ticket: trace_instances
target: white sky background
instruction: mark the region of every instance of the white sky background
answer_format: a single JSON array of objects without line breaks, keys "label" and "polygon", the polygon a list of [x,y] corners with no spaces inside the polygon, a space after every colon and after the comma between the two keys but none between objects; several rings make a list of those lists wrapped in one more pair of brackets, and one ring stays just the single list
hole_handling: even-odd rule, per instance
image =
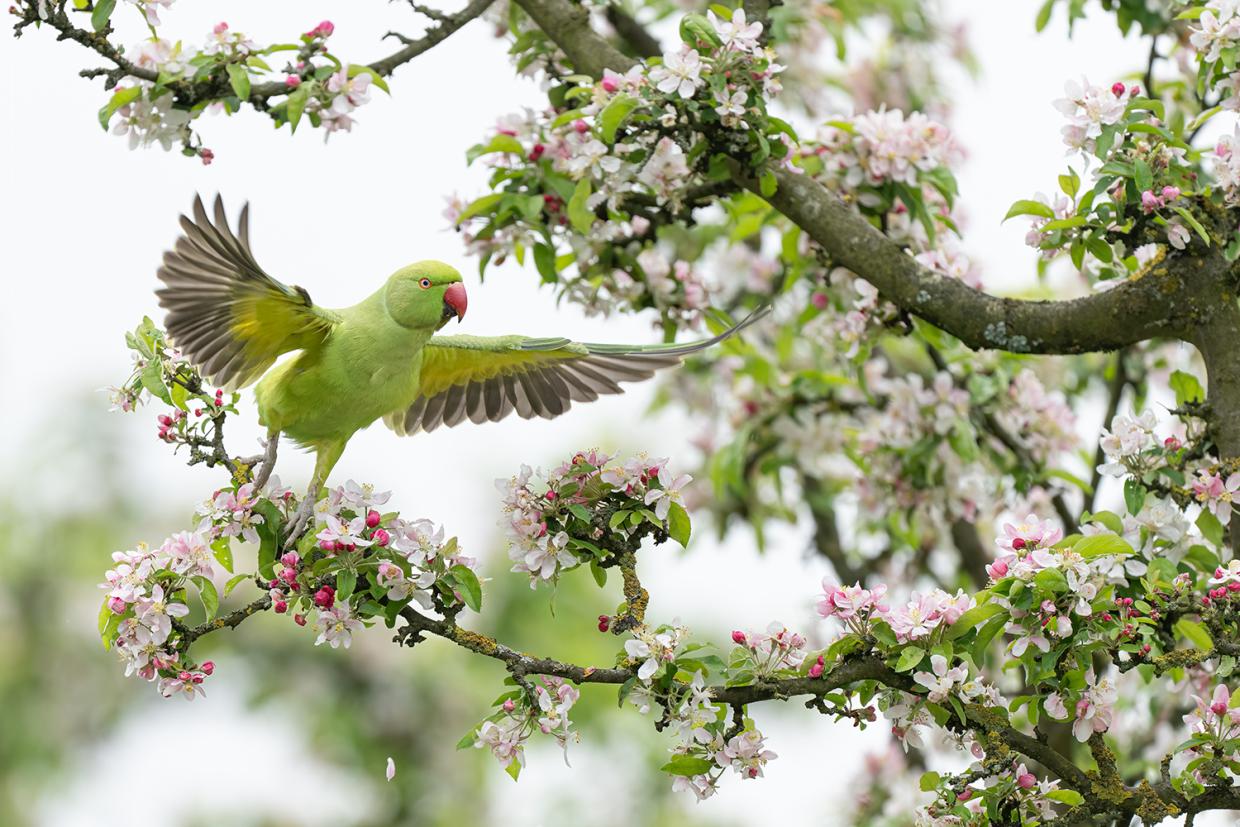
[{"label": "white sky background", "polygon": [[[156,315],[155,270],[195,192],[226,195],[231,213],[251,200],[251,236],[259,262],[277,278],[305,286],[319,304],[350,305],[377,288],[392,270],[415,259],[440,258],[461,267],[471,297],[467,321],[452,333],[561,335],[593,340],[650,341],[648,322],[628,317],[590,321],[512,266],[491,272],[484,286],[441,216],[445,194],[482,192],[483,170],[465,168],[464,153],[502,113],[544,100],[532,82],[514,80],[504,50],[478,22],[396,73],[390,100],[376,89],[352,134],[337,134],[325,147],[321,132],[306,128],[293,138],[250,110],[230,119],[208,116],[196,123],[217,160],[208,169],[175,153],[136,151],[99,128],[94,112],[107,100],[98,83],[77,79],[76,70],[98,64],[82,48],[30,29],[19,42],[0,36],[6,127],[0,137],[6,196],[0,200],[4,293],[0,308],[0,377],[6,398],[0,460],[9,469],[67,405],[91,404],[104,416],[105,397],[82,393],[123,379],[129,362],[121,334],[146,314]],[[1141,64],[1145,46],[1121,40],[1110,18],[1098,12],[1067,42],[1061,17],[1040,37],[1033,33],[1036,0],[954,0],[948,4],[967,22],[984,71],[981,80],[959,85],[953,126],[970,154],[958,177],[969,217],[965,242],[989,285],[1006,287],[1027,281],[1034,269],[1022,219],[999,225],[1010,201],[1053,190],[1064,165],[1059,116],[1050,105],[1070,76],[1108,83]],[[380,425],[354,437],[332,481],[354,478],[395,490],[395,506],[445,523],[471,554],[494,551],[497,499],[489,480],[513,473],[522,462],[549,463],[589,445],[686,457],[694,426],[679,415],[645,416],[651,389],[639,388],[550,422],[513,420],[399,441]],[[740,531],[722,549],[701,529],[689,557],[656,552],[642,562],[653,595],[652,617],[758,629],[774,618],[822,634],[809,609],[825,566],[804,557],[804,534],[785,531],[761,560]],[[705,812],[789,826],[830,823],[830,815],[804,802],[842,792],[867,748],[847,725],[836,726],[798,707],[765,728],[780,756],[760,783],[729,780],[721,794],[700,807]],[[164,36],[198,42],[219,19],[263,42],[287,41],[325,17],[336,22],[332,51],[346,59],[371,60],[394,48],[376,38],[391,27],[411,34],[405,4],[308,0],[295,3],[181,2],[164,12]],[[187,471],[154,438],[153,410],[124,418],[127,476],[163,509],[188,509],[212,483],[203,471]],[[123,755],[139,741],[132,726],[98,754],[85,755],[64,796],[44,813],[48,824],[101,824],[100,813],[124,813]],[[152,713],[150,723],[201,728],[197,744],[229,754],[228,768],[211,780],[222,798],[272,759],[264,749],[235,750],[231,739],[245,724],[231,694],[217,687],[216,699]],[[588,758],[574,774],[551,755],[537,756],[519,785],[496,784],[504,823],[525,827],[522,814],[547,785],[596,790]],[[310,474],[309,458],[288,450],[280,456],[280,476],[299,488]],[[248,452],[259,432],[256,424],[237,421],[229,434],[233,451]],[[71,509],[73,496],[46,474],[40,492]],[[10,473],[1,484],[30,493],[30,484]],[[174,768],[146,765],[145,772],[172,774]],[[120,19],[136,14],[121,3]]]}]

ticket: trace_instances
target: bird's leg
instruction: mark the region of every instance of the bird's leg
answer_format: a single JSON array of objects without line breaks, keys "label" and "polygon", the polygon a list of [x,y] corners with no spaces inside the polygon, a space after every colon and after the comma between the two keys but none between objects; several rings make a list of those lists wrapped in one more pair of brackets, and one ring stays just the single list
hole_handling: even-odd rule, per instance
[{"label": "bird's leg", "polygon": [[269,431],[264,453],[261,459],[261,467],[254,481],[255,491],[261,491],[271,476],[276,460],[280,431],[274,429]]},{"label": "bird's leg", "polygon": [[315,444],[316,462],[310,486],[291,522],[285,543],[285,548],[290,549],[294,547],[306,529],[319,497],[320,488],[325,484],[332,469],[340,457],[348,440],[348,436],[341,440]]}]

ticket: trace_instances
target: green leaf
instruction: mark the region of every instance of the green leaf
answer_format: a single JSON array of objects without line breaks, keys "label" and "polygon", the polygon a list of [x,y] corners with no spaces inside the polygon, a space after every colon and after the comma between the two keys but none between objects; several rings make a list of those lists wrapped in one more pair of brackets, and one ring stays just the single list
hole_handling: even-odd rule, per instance
[{"label": "green leaf", "polygon": [[1035,584],[1040,588],[1057,594],[1061,594],[1065,593],[1070,589],[1063,573],[1057,569],[1043,569],[1035,575],[1034,580]]},{"label": "green leaf", "polygon": [[895,667],[895,671],[900,672],[906,672],[910,671],[919,665],[927,653],[922,649],[916,646],[908,646],[901,651]]},{"label": "green leaf", "polygon": [[936,790],[940,784],[941,778],[939,773],[934,771],[927,771],[920,777],[919,786],[921,791],[926,792],[930,792]]},{"label": "green leaf", "polygon": [[236,64],[227,64],[226,69],[230,84],[237,97],[244,101],[249,98],[251,87],[251,82],[249,74],[243,65]]},{"label": "green leaf", "polygon": [[475,573],[469,568],[460,564],[451,567],[448,572],[452,577],[462,600],[473,612],[480,612],[482,605],[482,590],[481,585]]},{"label": "green leaf", "polygon": [[122,616],[112,611],[109,605],[109,597],[104,597],[97,619],[98,629],[103,646],[105,650],[110,650],[118,629]]},{"label": "green leaf", "polygon": [[558,273],[555,252],[549,245],[539,243],[534,246],[534,258],[536,267],[542,277],[544,282],[553,283],[558,280]]},{"label": "green leaf", "polygon": [[1038,201],[1032,200],[1017,200],[1009,209],[1003,220],[1005,221],[1017,216],[1024,215],[1032,215],[1052,219],[1055,217],[1053,209],[1048,205]]},{"label": "green leaf", "polygon": [[168,404],[172,404],[171,396],[163,380],[163,371],[161,363],[154,359],[147,363],[142,372],[141,379],[143,386],[154,396]]},{"label": "green leaf", "polygon": [[1152,190],[1153,186],[1153,175],[1150,167],[1148,163],[1142,159],[1138,158],[1134,161],[1134,181],[1139,192],[1144,192]]},{"label": "green leaf", "polygon": [[477,199],[467,206],[459,215],[456,223],[459,225],[479,214],[488,213],[504,198],[503,193],[491,193]]},{"label": "green leaf", "polygon": [[336,594],[339,600],[347,600],[353,593],[356,587],[357,581],[357,576],[356,572],[350,569],[342,569],[337,572],[335,577],[336,587]]},{"label": "green leaf", "polygon": [[769,198],[776,193],[778,185],[775,175],[769,169],[762,172],[759,182],[761,195],[765,198]]},{"label": "green leaf", "polygon": [[1035,19],[1035,30],[1039,32],[1043,31],[1048,24],[1055,4],[1055,0],[1046,0],[1039,10]]},{"label": "green leaf", "polygon": [[1182,617],[1175,625],[1175,630],[1197,648],[1208,650],[1214,648],[1213,640],[1206,628],[1198,622]]},{"label": "green leaf", "polygon": [[567,213],[574,230],[583,235],[588,234],[595,221],[595,217],[592,211],[588,208],[587,203],[592,191],[591,183],[588,177],[583,177],[577,184],[567,206]]},{"label": "green leaf", "polygon": [[1100,534],[1083,537],[1073,546],[1073,550],[1087,560],[1098,557],[1108,555],[1127,556],[1135,553],[1132,547],[1120,537],[1110,534]]},{"label": "green leaf", "polygon": [[1195,524],[1202,533],[1203,537],[1209,541],[1217,548],[1223,548],[1223,538],[1224,530],[1222,525],[1214,514],[1203,508],[1197,519]]},{"label": "green leaf", "polygon": [[286,118],[290,126],[291,132],[295,132],[304,111],[308,98],[308,89],[303,85],[294,90],[288,95],[286,103]]},{"label": "green leaf", "polygon": [[682,505],[673,501],[669,508],[667,520],[669,537],[679,543],[682,547],[687,548],[691,533],[691,525],[689,515]]},{"label": "green leaf", "polygon": [[628,94],[621,94],[614,97],[602,111],[599,116],[599,123],[601,127],[603,140],[609,146],[614,145],[617,131],[631,113],[639,104],[639,100]]},{"label": "green leaf", "polygon": [[251,575],[247,573],[240,573],[230,578],[226,583],[223,592],[223,596],[226,597],[240,584],[248,579],[250,579]]},{"label": "green leaf", "polygon": [[230,573],[233,571],[233,559],[231,551],[231,540],[227,537],[220,537],[211,543],[211,548],[216,559],[224,569]]},{"label": "green leaf", "polygon": [[1134,516],[1140,512],[1144,503],[1147,491],[1140,481],[1132,477],[1125,479],[1124,488],[1124,499],[1126,507],[1129,513]]},{"label": "green leaf", "polygon": [[591,574],[597,585],[601,588],[605,587],[608,577],[607,570],[600,565],[597,559],[591,559],[589,567]]},{"label": "green leaf", "polygon": [[503,134],[497,134],[485,145],[476,145],[468,150],[466,155],[468,163],[472,163],[476,158],[486,154],[505,153],[520,155],[524,154],[524,149],[520,142],[514,136]]},{"label": "green leaf", "polygon": [[190,578],[197,587],[206,615],[206,620],[212,620],[216,616],[219,606],[219,597],[215,585],[209,578],[202,576],[194,576]]},{"label": "green leaf", "polygon": [[1177,406],[1182,406],[1190,402],[1203,402],[1205,398],[1205,392],[1196,376],[1176,369],[1171,375],[1169,384],[1175,395]]},{"label": "green leaf", "polygon": [[1061,230],[1071,229],[1083,226],[1088,223],[1087,219],[1083,216],[1078,215],[1067,218],[1050,221],[1041,228],[1041,232],[1055,232]]},{"label": "green leaf", "polygon": [[1045,794],[1047,798],[1074,807],[1079,806],[1084,803],[1084,798],[1079,792],[1069,789],[1058,789],[1049,791]]},{"label": "green leaf", "polygon": [[1173,208],[1198,235],[1207,246],[1211,243],[1210,236],[1203,226],[1189,210],[1183,207],[1175,206]]},{"label": "green leaf", "polygon": [[949,640],[954,640],[966,634],[976,626],[992,617],[1005,611],[1000,604],[991,602],[971,608],[962,614],[955,623],[950,626],[945,636]]},{"label": "green leaf", "polygon": [[347,71],[347,77],[352,78],[364,74],[369,76],[373,85],[390,95],[390,89],[385,79],[377,72],[369,66],[358,64],[349,64]]},{"label": "green leaf", "polygon": [[91,23],[94,31],[99,32],[105,29],[108,25],[116,4],[116,0],[97,0],[91,14]]},{"label": "green leaf", "polygon": [[704,758],[687,755],[674,755],[670,761],[661,767],[662,771],[675,775],[686,776],[694,776],[708,772],[715,767],[715,763]]}]

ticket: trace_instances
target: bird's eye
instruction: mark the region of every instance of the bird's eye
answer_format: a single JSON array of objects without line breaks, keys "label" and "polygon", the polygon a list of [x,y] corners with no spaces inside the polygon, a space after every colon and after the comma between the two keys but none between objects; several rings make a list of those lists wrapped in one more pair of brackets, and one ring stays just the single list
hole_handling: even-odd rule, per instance
[{"label": "bird's eye", "polygon": [[422,278],[419,282],[420,286],[424,289],[427,289],[431,287],[431,283],[430,279],[426,278]]}]

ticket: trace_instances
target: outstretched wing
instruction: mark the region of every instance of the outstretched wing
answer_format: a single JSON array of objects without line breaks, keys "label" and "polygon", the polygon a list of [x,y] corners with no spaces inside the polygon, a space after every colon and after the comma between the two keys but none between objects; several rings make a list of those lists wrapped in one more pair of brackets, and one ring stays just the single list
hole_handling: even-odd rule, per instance
[{"label": "outstretched wing", "polygon": [[238,220],[239,237],[231,233],[220,197],[214,203],[214,224],[209,218],[200,197],[195,198],[192,218],[181,215],[182,235],[178,237],[174,249],[166,252],[157,276],[167,286],[156,291],[162,308],[167,310],[165,325],[170,339],[213,383],[231,388],[243,387],[261,376],[280,354],[322,341],[339,320],[335,314],[315,306],[304,288],[287,286],[266,274],[256,263],[248,242],[248,203],[243,207]]},{"label": "outstretched wing", "polygon": [[687,355],[715,345],[757,320],[769,310],[765,307],[718,336],[702,341],[678,345],[637,346],[577,343],[563,338],[539,339],[520,336],[491,337],[459,336],[433,337],[423,350],[419,395],[409,407],[385,416],[385,423],[400,435],[433,430],[442,425],[452,427],[468,419],[475,423],[500,420],[514,412],[522,418],[553,418],[566,412],[574,402],[591,402],[601,395],[622,393],[621,383],[647,380],[658,370],[676,365]]}]

